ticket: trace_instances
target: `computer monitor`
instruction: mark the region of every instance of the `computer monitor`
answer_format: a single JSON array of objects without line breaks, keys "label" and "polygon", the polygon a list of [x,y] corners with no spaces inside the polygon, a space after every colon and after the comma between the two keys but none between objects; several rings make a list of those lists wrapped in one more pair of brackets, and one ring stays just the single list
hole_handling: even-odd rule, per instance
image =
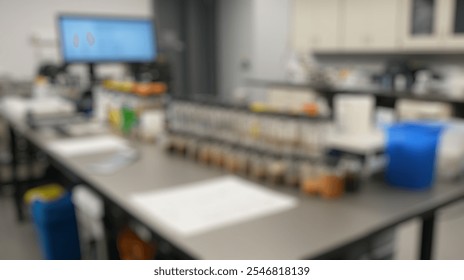
[{"label": "computer monitor", "polygon": [[58,26],[60,42],[60,47],[63,60],[65,64],[78,63],[84,63],[88,65],[90,83],[88,89],[83,92],[80,99],[77,103],[78,110],[84,112],[88,113],[92,112],[93,104],[93,88],[97,80],[94,69],[95,64],[108,62],[131,63],[150,62],[154,61],[157,55],[157,49],[155,32],[152,19],[142,18],[115,17],[88,15],[79,15],[63,14],[58,17]]},{"label": "computer monitor", "polygon": [[58,19],[58,23],[60,39],[60,46],[63,59],[65,63],[87,63],[118,62],[127,62],[129,63],[154,61],[157,54],[157,48],[155,36],[155,32],[152,19],[142,18],[131,18],[83,15],[60,15]]}]

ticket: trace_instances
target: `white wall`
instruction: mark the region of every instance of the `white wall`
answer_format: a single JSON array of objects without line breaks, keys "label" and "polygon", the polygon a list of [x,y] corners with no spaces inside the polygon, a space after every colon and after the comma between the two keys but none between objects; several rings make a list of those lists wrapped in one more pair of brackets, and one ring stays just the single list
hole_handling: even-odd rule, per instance
[{"label": "white wall", "polygon": [[[13,0],[9,1],[5,0],[0,0],[0,76],[7,75],[17,79],[28,79],[32,78],[39,62],[45,60],[53,60],[55,61],[59,59],[56,36],[56,15],[62,12],[73,13],[87,13],[134,16],[151,16],[153,13],[151,0]],[[40,41],[40,46],[32,41],[34,37]]]}]

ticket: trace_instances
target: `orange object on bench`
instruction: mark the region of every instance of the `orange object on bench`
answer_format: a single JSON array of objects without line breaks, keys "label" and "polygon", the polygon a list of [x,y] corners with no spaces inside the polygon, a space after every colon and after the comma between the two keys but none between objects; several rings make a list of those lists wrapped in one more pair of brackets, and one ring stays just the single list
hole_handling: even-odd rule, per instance
[{"label": "orange object on bench", "polygon": [[146,242],[139,238],[135,232],[128,228],[124,228],[119,232],[117,240],[117,246],[120,258],[120,259],[125,260],[154,260],[156,253],[156,248],[154,244]]}]

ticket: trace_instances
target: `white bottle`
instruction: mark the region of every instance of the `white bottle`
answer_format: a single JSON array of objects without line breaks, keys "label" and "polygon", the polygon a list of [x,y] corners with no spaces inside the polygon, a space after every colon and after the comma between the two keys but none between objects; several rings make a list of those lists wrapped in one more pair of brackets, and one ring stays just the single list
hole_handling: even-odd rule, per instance
[{"label": "white bottle", "polygon": [[32,94],[34,99],[41,99],[45,98],[49,95],[50,87],[47,77],[40,76],[36,78],[34,85]]}]

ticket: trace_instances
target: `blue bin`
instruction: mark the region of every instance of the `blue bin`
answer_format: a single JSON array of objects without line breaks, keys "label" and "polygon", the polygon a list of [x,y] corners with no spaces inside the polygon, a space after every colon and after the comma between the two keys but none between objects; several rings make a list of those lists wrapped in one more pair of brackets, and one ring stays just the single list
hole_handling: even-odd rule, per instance
[{"label": "blue bin", "polygon": [[444,126],[438,123],[416,122],[408,122],[406,123],[401,123],[391,126],[388,130],[387,146],[386,151],[389,158],[389,162],[387,166],[386,177],[387,182],[392,185],[412,190],[423,190],[431,187],[434,180],[436,155],[437,145]]},{"label": "blue bin", "polygon": [[74,207],[71,200],[71,195],[68,193],[61,198],[50,202],[38,201],[34,201],[31,206],[32,216],[37,230],[44,259],[55,260],[73,260],[81,258],[80,251],[78,233]]}]

